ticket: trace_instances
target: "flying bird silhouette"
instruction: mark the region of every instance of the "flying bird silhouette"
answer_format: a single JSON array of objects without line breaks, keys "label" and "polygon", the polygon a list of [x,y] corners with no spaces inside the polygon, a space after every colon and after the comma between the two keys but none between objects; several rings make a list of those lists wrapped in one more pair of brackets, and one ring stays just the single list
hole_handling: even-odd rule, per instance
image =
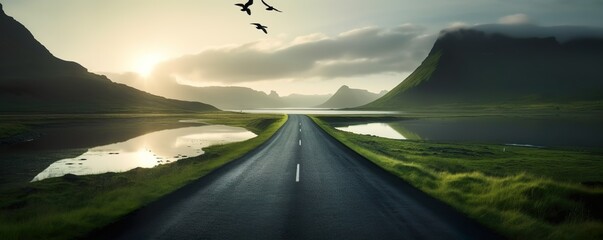
[{"label": "flying bird silhouette", "polygon": [[266,10],[271,11],[272,11],[283,12],[277,9],[272,6],[268,5],[264,0],[261,0],[263,4],[267,7]]},{"label": "flying bird silhouette", "polygon": [[241,7],[241,11],[247,12],[248,15],[251,15],[251,10],[248,8],[253,4],[253,0],[248,0],[248,2],[244,4],[240,3],[234,5]]},{"label": "flying bird silhouette", "polygon": [[251,23],[251,24],[256,26],[256,29],[262,30],[265,34],[268,34],[267,30],[265,30],[269,27],[265,26],[264,26],[259,23]]}]

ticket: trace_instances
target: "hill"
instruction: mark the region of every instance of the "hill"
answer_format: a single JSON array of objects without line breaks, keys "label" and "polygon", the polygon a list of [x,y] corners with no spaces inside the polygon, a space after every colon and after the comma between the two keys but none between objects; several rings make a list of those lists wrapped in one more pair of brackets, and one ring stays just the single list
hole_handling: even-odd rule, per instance
[{"label": "hill", "polygon": [[110,73],[106,73],[115,81],[155,94],[181,100],[198,101],[210,104],[221,109],[235,110],[246,109],[271,108],[307,108],[314,107],[325,102],[332,94],[320,95],[311,95],[293,94],[286,96],[281,96],[272,90],[270,94],[247,87],[229,86],[219,86],[197,87],[178,83],[174,79],[157,77],[148,79],[145,79],[134,73],[126,73],[120,74]]},{"label": "hill", "polygon": [[[407,109],[431,107],[461,108],[466,107],[507,105],[511,106],[544,105],[551,106],[576,103],[593,102],[600,104],[603,99],[603,39],[594,33],[589,36],[587,28],[559,27],[513,26],[485,25],[467,29],[461,29],[443,32],[422,64],[405,80],[383,97],[363,107],[367,109]],[[526,37],[531,32],[538,37]]]},{"label": "hill", "polygon": [[332,94],[326,94],[322,95],[318,94],[313,95],[293,94],[289,94],[291,95],[280,97],[286,107],[297,108],[309,108],[314,107],[323,103],[333,96]]},{"label": "hill", "polygon": [[275,91],[271,91],[270,94],[250,88],[234,86],[219,86],[197,87],[175,83],[158,83],[157,85],[163,87],[153,87],[152,93],[177,99],[204,102],[222,109],[233,110],[248,109],[271,108],[294,108],[313,107],[327,100],[332,95],[310,95],[292,94],[288,96],[280,96]]},{"label": "hill", "polygon": [[381,97],[387,93],[387,91],[383,91],[380,93],[373,93],[366,90],[358,89],[353,89],[343,84],[334,95],[325,102],[317,106],[320,108],[349,108],[361,106],[371,102]]},{"label": "hill", "polygon": [[157,96],[120,84],[115,83],[104,76],[94,74],[75,62],[64,61],[54,56],[19,22],[5,14],[0,3],[0,112],[25,113],[104,113],[127,112],[193,112],[218,110],[214,107],[203,103],[172,100]]},{"label": "hill", "polygon": [[197,87],[177,84],[173,84],[165,87],[163,91],[155,92],[158,94],[183,100],[198,101],[209,103],[221,109],[232,110],[263,108],[274,108],[283,106],[279,96],[273,91],[270,95],[260,91],[245,87],[225,86]]}]

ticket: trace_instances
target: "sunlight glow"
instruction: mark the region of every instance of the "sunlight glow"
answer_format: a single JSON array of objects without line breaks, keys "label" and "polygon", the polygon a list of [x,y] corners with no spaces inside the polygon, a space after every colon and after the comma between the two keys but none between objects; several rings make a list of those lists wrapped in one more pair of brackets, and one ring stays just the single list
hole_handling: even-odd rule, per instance
[{"label": "sunlight glow", "polygon": [[144,77],[146,77],[150,76],[154,69],[157,64],[162,61],[165,60],[165,56],[161,54],[155,53],[151,53],[153,54],[148,54],[144,55],[137,60],[135,66],[135,71],[139,74]]},{"label": "sunlight glow", "polygon": [[146,148],[141,149],[137,151],[138,163],[138,165],[142,167],[147,168],[153,167],[157,165],[157,161],[156,158],[150,150],[145,147]]}]

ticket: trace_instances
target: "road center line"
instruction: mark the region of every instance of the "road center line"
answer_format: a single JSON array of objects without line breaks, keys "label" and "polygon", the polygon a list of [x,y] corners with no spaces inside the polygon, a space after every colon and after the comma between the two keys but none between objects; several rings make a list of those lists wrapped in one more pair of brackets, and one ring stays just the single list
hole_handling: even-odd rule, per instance
[{"label": "road center line", "polygon": [[297,164],[296,177],[296,182],[299,182],[299,178],[300,168],[300,164]]}]

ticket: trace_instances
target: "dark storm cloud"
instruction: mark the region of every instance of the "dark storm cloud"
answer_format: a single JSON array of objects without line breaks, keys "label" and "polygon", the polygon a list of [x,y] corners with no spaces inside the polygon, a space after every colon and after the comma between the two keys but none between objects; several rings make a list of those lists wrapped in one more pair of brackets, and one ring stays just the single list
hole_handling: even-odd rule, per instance
[{"label": "dark storm cloud", "polygon": [[426,55],[435,40],[435,36],[425,35],[425,29],[407,24],[394,28],[385,28],[373,27],[361,28],[342,33],[334,37],[323,36],[318,34],[299,38],[287,43],[282,44],[275,49],[268,48],[260,42],[241,45],[227,48],[207,50],[198,54],[179,58],[163,63],[156,68],[155,76],[177,76],[191,80],[230,83],[289,78],[296,79],[314,77],[324,79],[358,76],[392,72],[411,72]]}]

